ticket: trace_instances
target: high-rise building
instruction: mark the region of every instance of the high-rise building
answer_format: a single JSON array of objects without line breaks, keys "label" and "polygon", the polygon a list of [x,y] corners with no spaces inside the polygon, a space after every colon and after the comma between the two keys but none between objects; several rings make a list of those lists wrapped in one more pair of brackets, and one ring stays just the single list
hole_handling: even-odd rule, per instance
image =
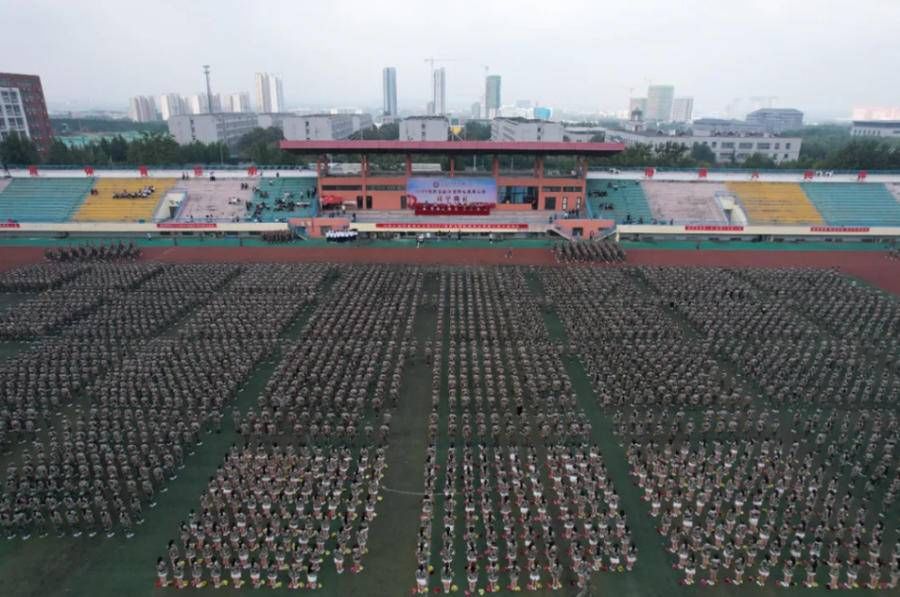
[{"label": "high-rise building", "polygon": [[273,113],[284,112],[286,108],[283,93],[282,80],[278,77],[272,74],[266,73],[256,73],[256,106],[257,112],[264,113]]},{"label": "high-rise building", "polygon": [[224,111],[235,113],[249,113],[253,111],[250,104],[250,95],[246,92],[236,92],[227,96],[224,108]]},{"label": "high-rise building", "polygon": [[170,117],[186,113],[187,111],[184,99],[179,94],[170,93],[160,95],[158,99],[158,108],[162,120],[167,121]]},{"label": "high-rise building", "polygon": [[645,120],[670,121],[672,114],[672,110],[674,98],[674,87],[670,85],[652,85],[648,87],[647,102],[647,108],[644,114]]},{"label": "high-rise building", "polygon": [[492,119],[497,116],[501,105],[501,77],[498,75],[490,75],[486,77],[485,105],[487,118]]},{"label": "high-rise building", "polygon": [[693,102],[693,98],[689,97],[684,97],[680,98],[674,98],[671,117],[671,121],[678,123],[690,123],[692,120]]},{"label": "high-rise building", "polygon": [[210,107],[212,113],[218,113],[222,112],[222,102],[220,94],[213,94],[211,105],[207,98],[207,94],[203,93],[191,95],[187,99],[187,113],[192,114],[203,114],[210,113]]},{"label": "high-rise building", "polygon": [[146,122],[155,121],[159,119],[153,97],[149,96],[137,96],[130,98],[129,104],[129,118],[136,122]]},{"label": "high-rise building", "polygon": [[803,127],[803,112],[797,109],[781,108],[764,108],[749,113],[746,117],[746,122],[759,127],[764,132],[778,134],[788,130],[797,130]]},{"label": "high-rise building", "polygon": [[471,107],[470,117],[474,119],[481,119],[481,102],[474,102]]},{"label": "high-rise building", "polygon": [[7,73],[0,73],[0,141],[13,131],[28,137],[33,141],[41,155],[46,155],[49,151],[52,140],[52,130],[40,79],[38,76]]},{"label": "high-rise building", "polygon": [[446,100],[446,69],[442,67],[435,70],[433,74],[433,99],[432,114],[437,115],[445,115],[447,111]]},{"label": "high-rise building", "polygon": [[394,67],[385,67],[383,70],[383,115],[394,117],[398,115],[397,93],[396,70]]},{"label": "high-rise building", "polygon": [[635,97],[629,99],[629,106],[628,113],[630,118],[635,111],[640,111],[642,116],[646,115],[647,109],[647,97]]}]

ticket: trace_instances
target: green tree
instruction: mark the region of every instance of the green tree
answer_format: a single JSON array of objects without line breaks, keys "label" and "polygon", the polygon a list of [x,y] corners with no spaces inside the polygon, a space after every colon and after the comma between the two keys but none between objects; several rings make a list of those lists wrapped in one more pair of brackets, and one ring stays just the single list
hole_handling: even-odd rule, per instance
[{"label": "green tree", "polygon": [[12,164],[19,165],[34,165],[40,163],[40,156],[34,143],[27,136],[21,135],[17,132],[13,131],[0,143],[0,161],[8,165]]},{"label": "green tree", "polygon": [[69,165],[74,163],[73,160],[73,153],[63,142],[55,138],[51,144],[45,163],[52,164]]},{"label": "green tree", "polygon": [[466,140],[472,141],[485,140],[490,140],[491,136],[491,128],[489,124],[476,121],[469,121],[464,125],[464,129],[462,137]]},{"label": "green tree", "polygon": [[745,160],[742,165],[744,168],[751,169],[775,169],[777,165],[774,160],[760,153],[754,153]]},{"label": "green tree", "polygon": [[699,143],[691,147],[690,157],[699,164],[702,164],[708,166],[714,165],[716,161],[716,156],[712,149],[707,145]]}]

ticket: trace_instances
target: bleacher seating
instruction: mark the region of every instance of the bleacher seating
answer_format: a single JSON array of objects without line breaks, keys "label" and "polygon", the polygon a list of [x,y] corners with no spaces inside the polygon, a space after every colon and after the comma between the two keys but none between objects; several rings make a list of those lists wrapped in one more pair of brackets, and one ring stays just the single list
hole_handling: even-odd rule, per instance
[{"label": "bleacher seating", "polygon": [[[176,179],[170,178],[101,178],[96,181],[96,195],[89,195],[73,218],[74,221],[113,222],[127,222],[150,221],[160,200],[176,184]],[[155,192],[147,198],[128,199],[124,198],[115,199],[113,194],[125,191],[133,193],[149,186],[154,186]]]},{"label": "bleacher seating", "polygon": [[829,225],[846,226],[900,226],[900,202],[883,184],[871,183],[805,183],[802,187]]},{"label": "bleacher seating", "polygon": [[[624,223],[630,214],[632,223],[651,223],[653,217],[644,192],[639,181],[633,180],[620,180],[594,179],[587,182],[588,197],[592,210],[593,216],[597,218],[613,219],[618,223]],[[611,204],[612,210],[604,207]],[[605,196],[598,195],[605,192]]]},{"label": "bleacher seating", "polygon": [[[280,177],[278,178],[265,178],[257,181],[256,185],[260,191],[264,191],[268,194],[268,198],[261,197],[259,192],[253,193],[251,200],[255,204],[261,203],[267,205],[258,218],[262,222],[272,222],[289,218],[308,217],[315,216],[318,199],[315,195],[316,179],[312,177]],[[292,210],[276,210],[276,201],[281,198],[289,201],[309,203],[307,207],[296,207]],[[248,219],[253,219],[253,208],[247,214]]]},{"label": "bleacher seating", "polygon": [[[187,197],[182,203],[176,215],[176,220],[188,222],[200,222],[205,221],[218,222],[244,221],[247,215],[246,204],[251,198],[251,189],[241,189],[241,183],[249,183],[250,179],[225,179],[214,181],[195,178],[185,181],[181,181],[176,188],[187,192]],[[234,199],[238,199],[237,203],[228,203]]]},{"label": "bleacher seating", "polygon": [[699,223],[726,224],[727,220],[724,213],[716,200],[716,195],[728,193],[724,184],[707,182],[668,182],[646,181],[641,184],[653,218],[660,222],[668,223],[673,220],[675,224],[695,224]]},{"label": "bleacher seating", "polygon": [[7,178],[0,178],[0,192],[2,192],[8,185],[11,181],[11,179]]},{"label": "bleacher seating", "polygon": [[751,225],[796,225],[823,224],[824,220],[799,184],[791,183],[772,183],[756,181],[752,182],[727,182],[727,189],[737,196]]},{"label": "bleacher seating", "polygon": [[898,202],[900,202],[900,183],[889,183],[885,185],[887,189],[891,192]]},{"label": "bleacher seating", "polygon": [[63,222],[69,219],[81,203],[93,184],[93,179],[87,178],[14,178],[0,193],[0,221],[14,220],[20,222],[39,222],[46,223]]}]

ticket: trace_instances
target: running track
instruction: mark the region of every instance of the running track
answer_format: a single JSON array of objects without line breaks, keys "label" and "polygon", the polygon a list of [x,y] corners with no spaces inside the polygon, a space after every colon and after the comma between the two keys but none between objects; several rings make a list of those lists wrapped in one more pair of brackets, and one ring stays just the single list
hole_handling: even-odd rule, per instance
[{"label": "running track", "polygon": [[[145,259],[173,263],[183,263],[221,261],[234,262],[322,262],[345,263],[387,263],[461,265],[557,265],[549,248],[514,248],[508,258],[506,249],[436,248],[302,248],[268,247],[151,247],[143,249]],[[800,267],[833,268],[900,296],[900,260],[891,260],[882,252],[828,251],[677,250],[633,249],[628,252],[628,265],[751,267]],[[0,247],[0,271],[42,261],[44,249],[39,247]]]}]

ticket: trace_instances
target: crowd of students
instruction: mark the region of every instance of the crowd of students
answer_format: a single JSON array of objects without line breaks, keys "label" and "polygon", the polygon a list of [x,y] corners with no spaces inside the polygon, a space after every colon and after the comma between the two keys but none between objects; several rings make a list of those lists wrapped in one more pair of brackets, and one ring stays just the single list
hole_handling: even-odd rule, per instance
[{"label": "crowd of students", "polygon": [[[591,425],[577,401],[557,347],[551,342],[536,303],[508,301],[509,297],[528,295],[528,285],[522,270],[492,268],[450,272],[442,275],[436,335],[439,339],[447,328],[447,357],[440,342],[427,346],[426,353],[434,368],[425,485],[417,543],[416,592],[424,594],[433,589],[449,594],[460,584],[469,593],[586,587],[593,572],[630,570],[637,560],[637,549],[617,493],[597,447],[591,443]],[[447,408],[446,435],[448,445],[439,444],[441,407]],[[441,365],[447,358],[447,398],[441,396]]]},{"label": "crowd of students", "polygon": [[900,488],[898,469],[900,375],[897,337],[900,307],[893,298],[825,270],[738,270],[691,268],[638,268],[622,270],[562,269],[544,272],[545,284],[568,329],[572,351],[580,355],[601,406],[612,414],[618,434],[625,444],[632,475],[683,584],[757,583],[762,586],[895,589],[900,579],[900,534],[894,513]]},{"label": "crowd of students", "polygon": [[625,261],[626,257],[625,252],[617,242],[610,240],[577,239],[569,242],[560,243],[554,246],[554,252],[557,262],[591,262],[616,263]]},{"label": "crowd of students", "polygon": [[[164,266],[157,264],[100,264],[86,268],[50,291],[101,297],[91,310],[59,328],[55,337],[33,332],[37,342],[0,366],[0,447],[7,451],[17,447],[17,455],[9,462],[0,507],[0,526],[7,537],[27,540],[34,534],[132,536],[146,508],[155,506],[155,497],[177,475],[206,433],[220,430],[227,405],[258,361],[271,351],[280,330],[309,302],[309,293],[248,293],[240,289],[260,284],[258,267],[221,264]],[[295,266],[307,283],[314,285],[324,277],[320,266]],[[186,316],[176,335],[161,334],[175,321]],[[50,286],[59,278],[46,274],[42,276]],[[14,272],[1,277],[28,278]],[[20,325],[35,327],[23,318]],[[51,266],[68,269],[68,263]]]}]

